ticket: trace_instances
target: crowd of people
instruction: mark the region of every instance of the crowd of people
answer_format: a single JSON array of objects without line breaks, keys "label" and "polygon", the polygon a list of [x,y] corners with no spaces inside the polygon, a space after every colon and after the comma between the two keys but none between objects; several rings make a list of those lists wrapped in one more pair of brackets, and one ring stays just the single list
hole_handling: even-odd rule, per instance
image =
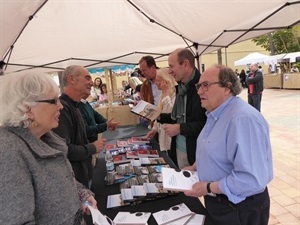
[{"label": "crowd of people", "polygon": [[[153,57],[148,55],[141,58],[138,63],[140,69],[131,74],[129,79],[122,82],[123,89],[136,101],[143,100],[159,107],[163,111],[151,125],[147,137],[158,140],[160,151],[166,151],[168,156],[179,169],[196,171],[200,180],[193,185],[192,190],[184,192],[186,196],[199,197],[204,196],[206,209],[214,224],[250,225],[267,225],[269,220],[270,200],[267,187],[273,176],[272,157],[268,123],[260,112],[263,87],[263,74],[255,63],[250,65],[250,72],[247,77],[244,70],[238,74],[230,68],[220,65],[214,65],[201,74],[195,65],[195,55],[188,49],[176,49],[168,56],[168,68],[158,68]],[[93,175],[93,158],[105,148],[106,140],[97,135],[107,130],[116,131],[121,124],[113,118],[109,120],[97,112],[87,101],[90,96],[99,103],[108,101],[106,85],[98,76],[94,81],[88,70],[80,66],[73,65],[66,68],[62,75],[62,94],[55,83],[48,75],[32,72],[9,75],[0,77],[0,143],[1,169],[0,182],[1,189],[0,224],[84,224],[83,214],[90,212],[82,202],[88,201],[92,207],[97,208],[97,203],[90,189]],[[248,89],[248,104],[238,97],[244,86]]]}]

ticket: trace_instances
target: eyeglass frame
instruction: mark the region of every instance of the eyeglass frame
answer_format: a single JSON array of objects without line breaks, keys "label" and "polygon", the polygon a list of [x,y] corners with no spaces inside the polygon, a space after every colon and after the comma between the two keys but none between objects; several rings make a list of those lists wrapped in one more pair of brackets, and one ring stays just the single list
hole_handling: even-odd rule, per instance
[{"label": "eyeglass frame", "polygon": [[47,103],[55,105],[59,104],[57,103],[61,101],[60,100],[59,98],[53,98],[55,99],[43,100],[38,100],[35,102],[42,103]]},{"label": "eyeglass frame", "polygon": [[219,81],[215,82],[211,82],[203,81],[205,82],[195,84],[195,87],[198,92],[200,87],[201,87],[201,89],[205,92],[207,92],[210,86],[216,84],[221,84],[221,82]]}]

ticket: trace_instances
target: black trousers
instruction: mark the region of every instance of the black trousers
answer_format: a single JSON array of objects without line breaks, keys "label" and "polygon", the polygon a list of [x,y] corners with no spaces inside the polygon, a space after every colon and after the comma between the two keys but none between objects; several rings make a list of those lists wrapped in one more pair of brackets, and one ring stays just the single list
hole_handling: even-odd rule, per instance
[{"label": "black trousers", "polygon": [[269,216],[270,210],[270,200],[269,195],[267,187],[262,193],[248,197],[243,201],[237,204],[235,204],[229,201],[226,195],[217,195],[216,197],[206,196],[204,197],[205,201],[205,205],[209,215],[213,221],[217,225],[268,225]]}]

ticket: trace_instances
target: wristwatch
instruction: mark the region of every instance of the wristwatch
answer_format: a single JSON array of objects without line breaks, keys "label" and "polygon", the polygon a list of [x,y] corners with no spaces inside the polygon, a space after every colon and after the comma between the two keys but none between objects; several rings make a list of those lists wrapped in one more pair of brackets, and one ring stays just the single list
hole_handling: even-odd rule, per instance
[{"label": "wristwatch", "polygon": [[211,191],[210,187],[211,183],[209,182],[208,182],[206,187],[207,189],[207,193],[208,191],[207,195],[214,197],[216,197],[216,194]]}]

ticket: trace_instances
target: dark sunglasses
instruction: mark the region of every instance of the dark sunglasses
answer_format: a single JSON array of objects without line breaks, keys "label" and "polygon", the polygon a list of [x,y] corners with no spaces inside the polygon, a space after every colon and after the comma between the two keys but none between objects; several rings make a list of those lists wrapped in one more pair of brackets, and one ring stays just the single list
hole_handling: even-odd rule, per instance
[{"label": "dark sunglasses", "polygon": [[42,100],[35,101],[37,102],[44,103],[42,102],[46,103],[53,104],[57,105],[58,103],[59,102],[60,102],[59,98],[54,98],[56,99]]}]

